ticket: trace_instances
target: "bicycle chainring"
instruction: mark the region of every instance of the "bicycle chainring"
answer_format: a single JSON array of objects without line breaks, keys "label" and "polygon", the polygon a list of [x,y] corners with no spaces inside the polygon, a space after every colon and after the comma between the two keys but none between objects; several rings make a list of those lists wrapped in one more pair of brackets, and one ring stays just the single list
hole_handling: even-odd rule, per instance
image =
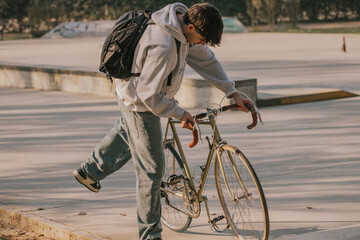
[{"label": "bicycle chainring", "polygon": [[200,202],[195,190],[192,189],[188,183],[187,182],[184,186],[183,195],[184,203],[187,209],[188,213],[190,217],[195,218],[199,217],[200,213]]}]

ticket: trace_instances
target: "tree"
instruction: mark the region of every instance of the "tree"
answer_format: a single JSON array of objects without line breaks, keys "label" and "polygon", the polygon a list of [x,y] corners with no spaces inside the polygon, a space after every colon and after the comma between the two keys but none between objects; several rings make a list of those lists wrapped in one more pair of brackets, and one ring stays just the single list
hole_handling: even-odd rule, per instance
[{"label": "tree", "polygon": [[321,1],[307,0],[301,0],[300,3],[300,7],[305,13],[308,18],[311,22],[315,22],[319,20],[318,19],[322,3]]},{"label": "tree", "polygon": [[23,31],[24,25],[23,19],[27,16],[27,8],[30,4],[30,0],[19,0],[15,1],[11,0],[0,0],[0,19],[4,19],[4,22],[8,22],[11,19],[16,19],[18,24],[18,31],[21,32]]},{"label": "tree", "polygon": [[261,12],[261,2],[257,0],[246,0],[247,12],[248,16],[249,15],[251,26],[254,27],[258,24],[258,13]]},{"label": "tree", "polygon": [[264,15],[266,16],[268,25],[269,25],[270,30],[273,30],[275,25],[276,7],[276,0],[263,0],[263,3],[262,3],[264,11]]},{"label": "tree", "polygon": [[360,19],[360,1],[355,1],[349,0],[348,5],[349,9],[355,13],[357,19]]},{"label": "tree", "polygon": [[297,27],[298,16],[300,11],[300,9],[299,0],[290,0],[286,2],[285,1],[286,5],[287,14],[289,18],[290,26],[292,29],[296,29]]}]

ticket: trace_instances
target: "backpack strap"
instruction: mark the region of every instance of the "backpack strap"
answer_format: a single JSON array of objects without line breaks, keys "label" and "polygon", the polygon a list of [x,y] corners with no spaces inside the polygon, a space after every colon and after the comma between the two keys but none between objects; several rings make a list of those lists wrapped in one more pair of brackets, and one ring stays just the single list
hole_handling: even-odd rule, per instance
[{"label": "backpack strap", "polygon": [[[174,39],[176,43],[177,50],[177,54],[179,55],[181,43],[182,42],[178,41],[175,37]],[[172,72],[171,72],[168,77],[167,82],[167,86],[171,86],[172,76]],[[147,25],[155,25],[155,22],[151,19],[153,18],[150,18],[147,23]],[[140,76],[141,73],[132,73],[132,76],[136,77]]]},{"label": "backpack strap", "polygon": [[[175,37],[174,39],[176,43],[177,50],[177,54],[179,55],[180,47],[181,44],[180,41],[178,41]],[[168,77],[167,82],[167,86],[171,86],[172,74],[172,72],[171,72]],[[147,24],[148,25],[155,25],[155,23],[151,17]]]},{"label": "backpack strap", "polygon": [[[149,18],[149,19],[146,24],[147,25],[155,25],[155,22],[152,20],[151,15],[152,13],[148,11],[145,11],[144,13],[147,18]],[[130,74],[134,77],[138,77],[142,74],[140,73],[132,73]]]},{"label": "backpack strap", "polygon": [[155,21],[154,23],[153,19],[150,18],[147,23],[147,25],[155,25]]},{"label": "backpack strap", "polygon": [[[176,43],[177,50],[177,54],[179,55],[180,49],[180,45],[181,45],[180,41],[178,41],[175,37],[174,39]],[[167,86],[171,86],[172,76],[172,72],[171,72],[168,77],[167,84]]]}]

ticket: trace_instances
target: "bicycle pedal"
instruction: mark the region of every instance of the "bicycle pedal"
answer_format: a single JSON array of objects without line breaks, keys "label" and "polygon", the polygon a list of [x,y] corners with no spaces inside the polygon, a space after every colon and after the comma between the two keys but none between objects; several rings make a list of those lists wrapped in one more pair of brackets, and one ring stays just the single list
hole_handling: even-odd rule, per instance
[{"label": "bicycle pedal", "polygon": [[214,224],[224,219],[226,217],[223,215],[219,215],[221,216],[218,216],[209,221],[210,224]]}]

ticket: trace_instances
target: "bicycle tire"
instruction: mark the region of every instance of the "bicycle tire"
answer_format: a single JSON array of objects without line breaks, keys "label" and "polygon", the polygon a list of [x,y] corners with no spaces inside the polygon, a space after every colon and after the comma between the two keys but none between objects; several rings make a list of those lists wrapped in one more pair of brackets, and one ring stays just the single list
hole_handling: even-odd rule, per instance
[{"label": "bicycle tire", "polygon": [[[182,178],[187,179],[187,175],[185,171],[180,157],[172,145],[168,143],[165,146],[164,153],[165,151],[165,171],[161,188],[161,194],[162,216],[161,220],[164,225],[173,230],[179,232],[185,231],[189,227],[191,223],[192,219],[189,215],[185,214],[187,211],[182,195],[182,184],[186,184],[184,180],[181,184]],[[175,181],[178,181],[178,184],[168,184]]]},{"label": "bicycle tire", "polygon": [[269,217],[267,205],[264,193],[259,180],[253,168],[248,160],[240,150],[230,145],[226,144],[216,151],[219,151],[220,159],[217,155],[215,162],[215,176],[216,186],[219,198],[221,204],[228,222],[236,236],[240,239],[246,239],[267,240],[269,236]]}]

